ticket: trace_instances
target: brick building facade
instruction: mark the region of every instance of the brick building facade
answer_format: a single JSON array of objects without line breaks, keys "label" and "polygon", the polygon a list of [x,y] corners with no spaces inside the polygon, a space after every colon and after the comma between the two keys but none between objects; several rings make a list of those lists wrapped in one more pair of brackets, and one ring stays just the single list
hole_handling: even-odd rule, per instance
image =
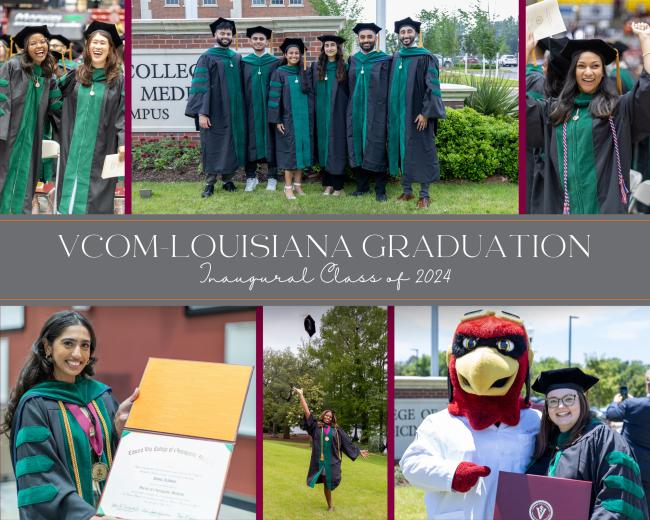
[{"label": "brick building facade", "polygon": [[177,19],[200,18],[215,19],[219,17],[232,18],[263,18],[316,16],[317,13],[309,0],[132,0],[132,14],[133,20],[142,19]]}]

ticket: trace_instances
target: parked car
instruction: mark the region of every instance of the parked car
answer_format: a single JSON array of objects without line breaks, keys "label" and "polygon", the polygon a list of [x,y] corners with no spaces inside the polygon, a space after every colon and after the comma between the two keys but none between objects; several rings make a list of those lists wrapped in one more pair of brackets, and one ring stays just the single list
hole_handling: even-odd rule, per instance
[{"label": "parked car", "polygon": [[509,66],[516,67],[517,65],[517,60],[516,56],[512,55],[504,55],[499,58],[499,65],[503,67],[507,67]]}]

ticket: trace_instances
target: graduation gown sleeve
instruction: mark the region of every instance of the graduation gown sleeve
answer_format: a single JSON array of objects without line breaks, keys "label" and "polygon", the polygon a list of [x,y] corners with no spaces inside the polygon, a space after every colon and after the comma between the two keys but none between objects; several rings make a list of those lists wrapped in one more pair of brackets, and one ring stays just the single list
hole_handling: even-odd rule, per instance
[{"label": "graduation gown sleeve", "polygon": [[360,450],[357,446],[353,444],[346,432],[341,429],[342,428],[337,428],[337,434],[340,435],[340,448],[342,453],[346,453],[344,454],[353,461],[357,459],[360,454]]},{"label": "graduation gown sleeve", "polygon": [[185,115],[195,119],[196,129],[199,130],[198,119],[199,114],[209,116],[211,112],[210,100],[211,76],[209,73],[209,59],[207,54],[202,54],[199,59],[194,70],[188,101],[186,108]]},{"label": "graduation gown sleeve", "polygon": [[282,122],[283,82],[283,77],[276,68],[271,74],[270,83],[268,105],[268,123],[274,125]]},{"label": "graduation gown sleeve", "polygon": [[9,123],[11,115],[11,109],[12,105],[11,101],[10,78],[10,73],[11,69],[5,64],[0,67],[0,140],[5,141],[7,140],[9,129]]},{"label": "graduation gown sleeve", "polygon": [[619,110],[623,112],[630,123],[633,142],[639,142],[650,134],[650,74],[644,70],[634,87],[631,91],[621,96]]},{"label": "graduation gown sleeve", "polygon": [[439,67],[437,58],[432,55],[428,55],[426,60],[427,64],[426,79],[426,88],[420,113],[428,119],[442,119],[446,118],[446,114],[444,104],[441,95],[441,89],[439,77]]},{"label": "graduation gown sleeve", "polygon": [[68,471],[65,457],[63,433],[60,424],[58,407],[54,401],[38,398],[32,398],[25,403],[12,431],[11,441],[12,453],[12,461],[17,480],[19,514],[21,520],[48,520],[56,518],[64,518],[68,520],[87,520],[95,514],[95,509],[77,494],[75,484]]}]

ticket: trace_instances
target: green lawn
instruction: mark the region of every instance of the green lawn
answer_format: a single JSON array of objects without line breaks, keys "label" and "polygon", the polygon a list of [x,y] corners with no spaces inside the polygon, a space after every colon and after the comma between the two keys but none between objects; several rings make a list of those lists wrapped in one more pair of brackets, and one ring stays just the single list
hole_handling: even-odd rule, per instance
[{"label": "green lawn", "polygon": [[265,520],[297,520],[308,519],[356,520],[360,519],[377,520],[387,519],[387,468],[385,456],[371,454],[366,460],[360,457],[353,463],[343,454],[341,485],[332,493],[334,512],[328,513],[321,483],[312,489],[305,484],[311,454],[309,445],[290,442],[264,440],[263,444],[264,472],[264,486],[263,515]]},{"label": "green lawn", "polygon": [[[416,210],[415,201],[398,203],[394,201],[401,192],[399,184],[388,184],[388,202],[380,203],[375,200],[374,194],[360,197],[343,196],[339,197],[323,196],[320,183],[304,183],[303,188],[307,195],[292,201],[285,200],[281,182],[275,192],[265,191],[266,183],[261,183],[253,193],[245,193],[243,183],[237,183],[238,191],[230,193],[222,190],[219,183],[214,195],[206,200],[199,197],[204,183],[198,182],[160,183],[142,181],[133,183],[132,213],[137,214],[347,214],[485,214],[514,214],[518,212],[518,185],[509,183],[440,182],[430,186],[431,206],[426,210]],[[153,189],[152,198],[142,199],[138,193],[141,188]],[[354,192],[354,185],[349,184],[344,187],[347,193]]]},{"label": "green lawn", "polygon": [[426,512],[424,500],[424,490],[408,485],[406,486],[397,486],[395,489],[395,520],[419,520],[426,517]]}]

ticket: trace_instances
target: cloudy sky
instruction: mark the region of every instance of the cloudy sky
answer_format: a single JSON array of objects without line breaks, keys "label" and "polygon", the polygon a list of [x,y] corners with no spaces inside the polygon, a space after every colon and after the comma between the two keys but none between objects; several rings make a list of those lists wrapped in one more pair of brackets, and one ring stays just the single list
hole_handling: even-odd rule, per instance
[{"label": "cloudy sky", "polygon": [[[468,311],[483,308],[502,309],[520,316],[532,333],[535,355],[541,357],[555,357],[566,362],[568,356],[568,316],[579,316],[572,324],[572,360],[583,363],[586,355],[602,355],[630,360],[639,360],[650,365],[650,307],[594,307],[534,306],[501,307],[475,305],[466,307],[439,307],[439,350],[447,350],[454,331],[462,314]],[[430,322],[431,307],[396,307],[395,344],[395,357],[396,361],[408,359],[414,353],[413,348],[418,348],[421,352],[430,352],[431,344]]]},{"label": "cloudy sky", "polygon": [[311,315],[318,327],[322,315],[331,307],[327,306],[322,307],[302,306],[297,307],[264,307],[263,336],[263,345],[265,349],[270,348],[274,350],[279,350],[290,347],[293,352],[297,352],[298,347],[308,341],[309,337],[304,328],[304,320],[307,314]]},{"label": "cloudy sky", "polygon": [[[424,8],[430,9],[435,8],[448,11],[450,13],[459,9],[471,10],[477,0],[437,0],[434,2],[426,2],[423,0],[386,0],[386,20],[388,29],[391,31],[395,21],[401,19],[408,17],[416,18],[418,13]],[[511,16],[517,19],[519,10],[517,1],[509,0],[480,0],[481,7],[493,14],[496,19],[504,19]],[[364,8],[362,19],[369,21],[375,21],[376,9],[376,2],[373,0],[360,0]]]}]

